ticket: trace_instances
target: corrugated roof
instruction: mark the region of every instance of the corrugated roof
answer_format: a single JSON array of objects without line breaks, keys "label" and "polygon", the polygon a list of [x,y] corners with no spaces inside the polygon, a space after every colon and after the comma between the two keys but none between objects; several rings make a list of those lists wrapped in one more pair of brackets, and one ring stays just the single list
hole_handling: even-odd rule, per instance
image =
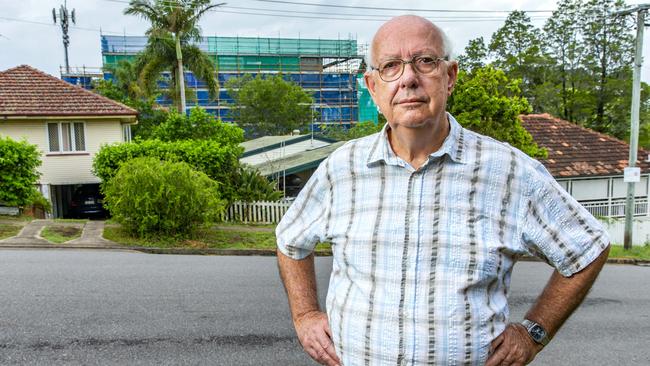
[{"label": "corrugated roof", "polygon": [[0,116],[9,117],[86,116],[137,116],[137,111],[125,105],[66,82],[27,65],[23,65],[0,72]]},{"label": "corrugated roof", "polygon": [[339,147],[343,145],[346,141],[339,141],[323,147],[288,156],[284,158],[276,160],[257,166],[261,174],[268,176],[284,172],[286,174],[291,174],[310,168],[316,167],[335,150]]},{"label": "corrugated roof", "polygon": [[[521,115],[523,127],[530,133],[537,144],[548,150],[548,159],[539,159],[555,178],[585,177],[589,176],[622,175],[624,169],[628,164],[629,146],[626,142],[555,117],[548,114],[533,114],[529,115]],[[647,150],[639,149],[638,154],[637,167],[641,167],[642,173],[647,173],[650,167],[650,163],[645,161],[649,154]]]}]

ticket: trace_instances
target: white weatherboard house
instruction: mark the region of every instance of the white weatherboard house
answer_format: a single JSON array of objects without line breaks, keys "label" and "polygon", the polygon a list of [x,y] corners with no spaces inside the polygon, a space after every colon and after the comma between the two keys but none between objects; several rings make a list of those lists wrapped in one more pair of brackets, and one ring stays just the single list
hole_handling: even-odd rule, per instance
[{"label": "white weatherboard house", "polygon": [[[568,192],[589,211],[606,225],[613,243],[622,244],[623,240],[625,209],[625,199],[627,192],[627,183],[623,183],[623,172],[628,163],[629,145],[623,141],[545,114],[522,115],[523,126],[532,136],[538,145],[547,149],[549,157],[540,160],[563,188]],[[639,245],[650,241],[650,208],[648,201],[650,168],[649,151],[640,149],[636,166],[641,167],[641,181],[635,184],[635,203],[633,243]]]},{"label": "white weatherboard house", "polygon": [[82,185],[97,185],[100,181],[91,171],[93,158],[103,144],[130,141],[130,125],[137,123],[137,111],[133,109],[84,89],[73,85],[26,65],[23,65],[0,72],[0,136],[7,136],[15,140],[25,140],[30,143],[37,145],[41,153],[42,164],[39,169],[41,176],[38,183],[41,191],[52,203],[54,217],[65,217],[68,212],[72,191]]}]

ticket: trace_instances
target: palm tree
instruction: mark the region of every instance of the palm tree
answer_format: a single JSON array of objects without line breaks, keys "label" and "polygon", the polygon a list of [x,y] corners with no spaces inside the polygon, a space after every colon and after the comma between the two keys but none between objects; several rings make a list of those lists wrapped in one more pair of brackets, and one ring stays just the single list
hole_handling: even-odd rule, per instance
[{"label": "palm tree", "polygon": [[208,56],[201,51],[199,47],[191,43],[201,41],[201,32],[198,21],[206,12],[223,4],[211,4],[211,0],[131,0],[129,5],[123,12],[127,15],[134,15],[139,16],[151,22],[151,27],[146,33],[149,39],[146,47],[139,60],[138,67],[140,71],[139,80],[142,88],[148,89],[153,85],[152,80],[157,80],[161,72],[167,70],[171,71],[171,79],[169,85],[171,99],[177,104],[180,113],[185,113],[186,107],[186,99],[183,69],[184,64],[199,78],[205,81],[211,98],[215,98],[218,91],[218,82],[215,76],[215,67]]}]

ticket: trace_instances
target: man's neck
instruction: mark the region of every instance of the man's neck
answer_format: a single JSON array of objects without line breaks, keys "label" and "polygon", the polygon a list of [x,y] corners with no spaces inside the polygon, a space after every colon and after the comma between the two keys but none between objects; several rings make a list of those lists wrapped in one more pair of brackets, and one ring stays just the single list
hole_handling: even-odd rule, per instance
[{"label": "man's neck", "polygon": [[407,128],[402,126],[398,126],[394,129],[390,127],[387,131],[388,139],[395,154],[411,165],[413,168],[418,169],[427,161],[429,155],[439,150],[450,132],[450,126],[446,113],[442,119],[431,127],[423,128]]}]

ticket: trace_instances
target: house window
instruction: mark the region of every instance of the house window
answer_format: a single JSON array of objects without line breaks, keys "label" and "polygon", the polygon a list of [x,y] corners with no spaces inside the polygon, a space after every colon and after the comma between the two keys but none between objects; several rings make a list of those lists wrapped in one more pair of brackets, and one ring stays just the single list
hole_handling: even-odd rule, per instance
[{"label": "house window", "polygon": [[57,123],[48,123],[48,129],[49,151],[52,152],[66,152],[85,151],[85,134],[84,123],[78,122],[74,123],[68,122],[61,122]]},{"label": "house window", "polygon": [[124,125],[123,128],[123,141],[126,142],[130,142],[132,139],[131,129],[131,125]]}]

